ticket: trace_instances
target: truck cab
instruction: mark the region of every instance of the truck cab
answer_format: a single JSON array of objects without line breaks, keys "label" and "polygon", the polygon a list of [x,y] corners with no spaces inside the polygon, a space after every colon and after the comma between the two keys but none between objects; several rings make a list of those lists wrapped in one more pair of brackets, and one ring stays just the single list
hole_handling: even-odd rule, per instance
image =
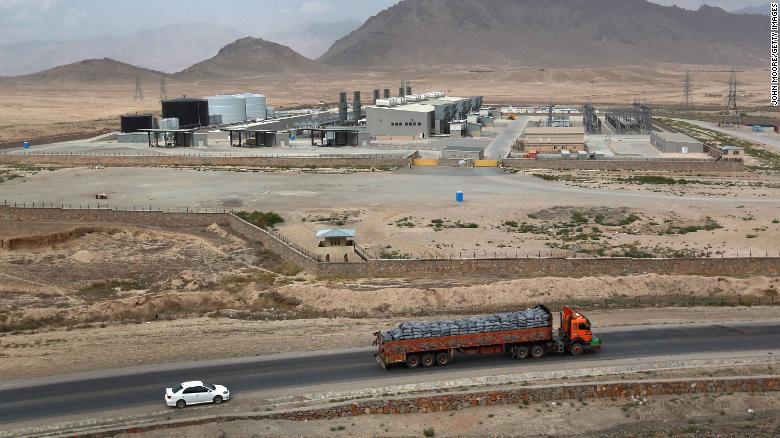
[{"label": "truck cab", "polygon": [[602,346],[600,339],[594,335],[591,330],[591,324],[588,318],[567,306],[563,306],[560,313],[561,326],[558,339],[561,343],[561,347],[573,355],[580,355],[585,351],[598,349]]}]

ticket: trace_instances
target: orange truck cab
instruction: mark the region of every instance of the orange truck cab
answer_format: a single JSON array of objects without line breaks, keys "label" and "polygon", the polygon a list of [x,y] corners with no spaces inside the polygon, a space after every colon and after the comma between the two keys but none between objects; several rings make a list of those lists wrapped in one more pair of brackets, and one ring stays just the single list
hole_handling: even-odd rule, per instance
[{"label": "orange truck cab", "polygon": [[592,333],[590,321],[586,317],[567,306],[563,306],[560,313],[561,326],[557,333],[554,333],[554,338],[560,352],[567,351],[575,356],[583,353],[584,351],[598,349],[601,347],[601,340]]}]

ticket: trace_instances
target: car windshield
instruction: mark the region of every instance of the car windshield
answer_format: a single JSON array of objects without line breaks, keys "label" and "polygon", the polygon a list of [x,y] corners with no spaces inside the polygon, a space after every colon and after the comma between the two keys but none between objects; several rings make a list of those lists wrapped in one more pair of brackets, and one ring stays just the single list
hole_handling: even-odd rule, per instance
[{"label": "car windshield", "polygon": [[205,384],[203,385],[213,391],[213,390],[217,389],[215,387],[215,385],[209,384]]},{"label": "car windshield", "polygon": [[182,389],[184,387],[180,384],[172,388],[172,393],[175,394],[179,393]]}]

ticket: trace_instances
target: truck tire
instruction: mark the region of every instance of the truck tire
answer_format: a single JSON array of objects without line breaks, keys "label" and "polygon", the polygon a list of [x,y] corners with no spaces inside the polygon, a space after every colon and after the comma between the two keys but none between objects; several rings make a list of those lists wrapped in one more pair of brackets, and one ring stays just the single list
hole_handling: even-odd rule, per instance
[{"label": "truck tire", "polygon": [[424,368],[435,366],[434,365],[436,364],[436,360],[434,354],[432,353],[426,353],[422,355],[421,363]]},{"label": "truck tire", "polygon": [[406,366],[409,368],[418,368],[420,365],[420,360],[419,356],[414,354],[411,354],[406,356]]},{"label": "truck tire", "polygon": [[580,355],[584,352],[584,348],[581,342],[573,342],[569,347],[569,351],[571,355],[576,356]]},{"label": "truck tire", "polygon": [[441,366],[445,366],[449,364],[450,360],[449,355],[447,352],[439,352],[436,356],[436,361],[437,365]]},{"label": "truck tire", "polygon": [[515,352],[515,359],[521,360],[526,359],[528,358],[530,354],[530,349],[526,346],[524,346],[520,345],[522,346],[517,346]]},{"label": "truck tire", "polygon": [[540,344],[536,344],[531,347],[530,354],[532,358],[537,359],[543,358],[545,356],[546,352],[545,347]]}]

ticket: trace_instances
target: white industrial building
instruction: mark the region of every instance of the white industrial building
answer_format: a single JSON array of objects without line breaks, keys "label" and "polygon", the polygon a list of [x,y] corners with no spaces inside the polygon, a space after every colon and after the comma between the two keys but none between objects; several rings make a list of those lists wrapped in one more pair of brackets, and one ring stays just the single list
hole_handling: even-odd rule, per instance
[{"label": "white industrial building", "polygon": [[684,154],[693,153],[704,153],[704,144],[697,140],[682,133],[662,132],[653,131],[651,134],[651,143],[662,152],[669,153],[680,153]]},{"label": "white industrial building", "polygon": [[366,124],[368,132],[375,137],[404,137],[425,138],[434,134],[449,134],[450,121],[464,119],[470,112],[478,110],[482,103],[482,97],[463,98],[447,96],[439,92],[433,92],[396,98],[377,99],[376,105],[366,107]]}]

